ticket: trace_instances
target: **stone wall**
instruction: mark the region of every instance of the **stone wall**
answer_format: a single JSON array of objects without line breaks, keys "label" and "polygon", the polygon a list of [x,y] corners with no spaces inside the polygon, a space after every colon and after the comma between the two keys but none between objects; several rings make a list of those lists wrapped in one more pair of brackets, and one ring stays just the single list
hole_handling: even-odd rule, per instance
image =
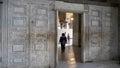
[{"label": "stone wall", "polygon": [[[3,53],[2,54],[2,68],[8,68],[6,67],[13,68],[39,68],[37,67],[43,68],[54,67],[55,65],[56,60],[55,49],[56,31],[55,17],[55,11],[53,10],[54,6],[54,1],[42,0],[4,0],[3,3],[4,1],[3,7],[4,5],[3,11],[2,34],[2,49],[0,49]],[[43,24],[40,24],[41,23]]]},{"label": "stone wall", "polygon": [[2,4],[0,4],[0,66],[1,68],[2,58]]},{"label": "stone wall", "polygon": [[[82,25],[83,38],[82,41],[83,47],[83,51],[82,55],[83,61],[94,61],[107,60],[116,59],[118,56],[118,42],[117,37],[118,39],[117,28],[117,9],[116,7],[104,6],[93,5],[85,4],[86,5],[79,4],[81,5],[77,4],[76,5],[76,6],[80,6],[79,8],[77,7],[75,8],[77,9],[72,8],[73,6],[74,8],[75,4],[73,3],[58,2],[58,0],[55,4],[55,9],[63,11],[69,11],[77,13],[83,13],[84,19],[84,23]],[[74,33],[74,36],[77,37],[78,35],[78,31],[77,33],[78,26],[74,27],[75,31],[73,29]],[[73,38],[75,39],[73,43],[75,43],[76,46],[78,42],[78,38]],[[72,7],[70,6],[72,5],[69,4],[73,4]],[[84,9],[81,8],[85,7],[84,8]],[[63,7],[64,6],[66,7]],[[113,10],[115,11],[112,11]],[[105,57],[107,58],[104,58]]]},{"label": "stone wall", "polygon": [[73,45],[75,46],[79,46],[79,42],[80,44],[79,39],[79,26],[80,22],[79,24],[79,18],[78,13],[74,13],[74,17],[73,26]]},{"label": "stone wall", "polygon": [[[84,61],[91,61],[108,60],[113,59],[118,57],[118,51],[117,53],[118,47],[118,43],[117,34],[117,9],[113,7],[98,6],[94,5],[90,5],[74,4],[71,7],[71,3],[55,2],[55,7],[53,1],[43,0],[4,0],[3,6],[4,6],[3,10],[2,21],[2,28],[1,33],[2,31],[2,36],[0,32],[0,37],[2,37],[2,44],[0,51],[0,54],[2,49],[2,56],[1,54],[0,57],[2,57],[2,68],[8,68],[6,67],[13,68],[29,68],[27,67],[34,68],[38,68],[38,67],[42,68],[46,67],[46,68],[50,67],[54,68],[56,61],[56,47],[57,41],[56,37],[57,30],[55,20],[56,14],[54,10],[53,9],[61,10],[66,11],[70,11],[78,13],[80,13],[84,12],[84,18],[83,28],[84,36],[82,41],[84,46],[83,56]],[[43,27],[44,29],[49,28],[49,30],[45,32],[43,30],[43,35],[41,29],[43,28],[37,27],[35,27],[35,25],[34,21],[38,21],[39,22],[35,17],[41,18],[44,18],[45,19],[41,19],[43,24],[47,22],[48,26]],[[36,35],[39,37],[40,36],[41,37],[48,38],[43,40],[42,41],[46,42],[47,44],[40,43],[38,46],[34,43],[37,42],[35,39],[39,39],[40,40],[37,40],[41,42],[41,39],[34,36],[36,36],[35,33],[36,33],[34,29],[35,29],[40,33]],[[44,17],[41,17],[38,12],[38,14],[39,16],[34,16],[34,14],[36,11],[29,9],[40,9],[41,12],[40,15],[42,12]],[[18,32],[19,36],[13,35],[12,32],[17,32],[18,29]],[[43,49],[45,48],[39,46],[40,44],[45,45],[45,47],[49,46],[48,47],[47,49]],[[24,14],[23,7],[28,7],[24,10],[28,12],[30,12]],[[37,5],[38,7],[38,4],[41,4],[40,8],[36,8]],[[45,9],[45,7],[48,7],[46,11],[41,9]],[[15,41],[17,40],[21,41],[20,42],[12,42]],[[21,20],[24,18],[27,22]],[[20,24],[16,24],[16,18],[18,23]],[[23,24],[25,24],[26,27],[25,28]],[[40,24],[36,25],[38,26],[42,25]],[[13,40],[13,38],[16,38],[16,40]],[[17,45],[14,46],[13,47],[14,43]],[[19,23],[21,22],[26,22],[24,23]],[[20,33],[19,30],[23,32]],[[25,45],[21,45],[24,43],[25,43]],[[47,12],[48,14],[49,15],[45,14]],[[74,32],[77,34],[77,31]],[[84,7],[85,7],[85,11],[84,11]],[[22,11],[18,11],[18,9],[20,10]],[[33,47],[36,45],[37,47]],[[32,14],[29,13],[33,12]],[[77,28],[78,27],[74,28],[77,29]],[[16,43],[20,43],[18,44],[16,44]],[[114,10],[116,11],[111,11]],[[20,17],[22,18],[17,18]],[[46,17],[47,15],[47,19]],[[29,32],[30,30],[30,34]],[[31,40],[32,38],[32,42]]]},{"label": "stone wall", "polygon": [[[120,18],[119,20],[120,16],[120,6],[119,4],[119,8],[118,17],[118,38],[119,44],[118,42],[119,46],[119,50],[118,48],[119,52],[120,52]],[[119,54],[119,62],[120,60],[120,53]]]},{"label": "stone wall", "polygon": [[[115,59],[118,57],[118,40],[117,36],[118,38],[117,29],[117,8],[113,7],[98,6],[96,5],[87,5],[89,6],[85,9],[87,10],[88,8],[89,13],[88,11],[88,16],[86,17],[90,18],[87,20],[90,20],[86,23],[88,23],[88,35],[86,34],[89,40],[85,43],[88,43],[88,52],[90,53],[85,53],[89,56],[88,58],[86,57],[87,60],[92,61],[108,60]],[[113,10],[115,11],[112,11]]]}]

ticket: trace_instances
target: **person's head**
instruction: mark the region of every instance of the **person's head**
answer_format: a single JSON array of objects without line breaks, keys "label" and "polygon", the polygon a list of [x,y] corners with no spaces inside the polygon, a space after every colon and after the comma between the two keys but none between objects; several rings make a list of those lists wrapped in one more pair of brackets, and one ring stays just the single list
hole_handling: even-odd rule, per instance
[{"label": "person's head", "polygon": [[62,36],[65,36],[64,32],[63,34],[62,32]]}]

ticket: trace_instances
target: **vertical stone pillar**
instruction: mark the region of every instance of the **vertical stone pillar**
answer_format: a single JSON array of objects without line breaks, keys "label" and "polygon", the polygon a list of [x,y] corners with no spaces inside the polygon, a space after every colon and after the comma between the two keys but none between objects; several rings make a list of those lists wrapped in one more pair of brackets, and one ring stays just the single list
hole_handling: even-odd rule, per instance
[{"label": "vertical stone pillar", "polygon": [[119,55],[118,59],[119,57],[119,64],[120,62],[120,5],[119,3],[118,15],[118,42],[119,48],[118,49]]}]

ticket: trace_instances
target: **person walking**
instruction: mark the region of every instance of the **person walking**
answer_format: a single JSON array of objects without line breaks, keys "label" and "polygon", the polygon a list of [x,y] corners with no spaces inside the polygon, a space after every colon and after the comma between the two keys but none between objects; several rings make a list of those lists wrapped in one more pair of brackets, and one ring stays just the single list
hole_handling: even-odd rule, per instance
[{"label": "person walking", "polygon": [[67,43],[67,39],[64,33],[62,33],[62,35],[59,40],[59,41],[61,45],[61,52],[64,53],[65,51],[65,44]]}]

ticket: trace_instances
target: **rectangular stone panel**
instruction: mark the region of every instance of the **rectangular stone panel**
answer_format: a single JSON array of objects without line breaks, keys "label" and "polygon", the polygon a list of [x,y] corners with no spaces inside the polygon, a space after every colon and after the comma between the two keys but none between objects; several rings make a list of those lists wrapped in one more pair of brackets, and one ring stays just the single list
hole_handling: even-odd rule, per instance
[{"label": "rectangular stone panel", "polygon": [[91,42],[91,46],[95,47],[99,47],[100,38],[99,33],[97,34],[93,33],[90,38]]},{"label": "rectangular stone panel", "polygon": [[15,52],[23,52],[24,50],[24,46],[22,45],[13,45],[12,49],[14,53]]},{"label": "rectangular stone panel", "polygon": [[36,66],[36,65],[39,66],[44,66],[49,64],[49,59],[48,61],[49,57],[48,59],[49,55],[47,51],[47,53],[45,52],[36,52],[39,54],[36,55],[37,54],[32,54],[37,56],[37,57],[32,56],[32,59],[35,59],[31,62],[34,62],[32,64]]},{"label": "rectangular stone panel", "polygon": [[103,28],[104,30],[104,32],[110,32],[111,31],[111,27],[109,26],[107,26]]},{"label": "rectangular stone panel", "polygon": [[[20,39],[25,40],[27,37],[26,33],[22,31],[23,32],[18,31],[20,32],[12,32],[11,34],[11,38],[14,39]],[[13,36],[13,37],[12,38],[12,36]]]},{"label": "rectangular stone panel", "polygon": [[25,14],[25,7],[21,6],[23,7],[19,6],[21,7],[15,7],[14,9],[14,13],[20,13]]},{"label": "rectangular stone panel", "polygon": [[99,11],[97,10],[92,10],[92,16],[98,17],[99,15]]},{"label": "rectangular stone panel", "polygon": [[24,26],[25,24],[25,20],[21,18],[13,18],[13,26]]},{"label": "rectangular stone panel", "polygon": [[47,13],[46,9],[37,9],[37,14],[42,14],[43,15],[47,14]]},{"label": "rectangular stone panel", "polygon": [[38,27],[47,28],[48,26],[48,25],[47,21],[40,20],[36,20],[36,26]]},{"label": "rectangular stone panel", "polygon": [[47,36],[48,34],[43,32],[42,34],[42,30],[41,32],[36,32],[36,38],[42,38],[40,39],[47,38]]},{"label": "rectangular stone panel", "polygon": [[112,14],[110,12],[106,12],[105,15],[107,17],[111,17]]},{"label": "rectangular stone panel", "polygon": [[[36,34],[37,34],[47,33],[48,29],[48,27],[45,27],[37,26],[35,30]],[[45,35],[46,35],[47,34],[45,34]]]},{"label": "rectangular stone panel", "polygon": [[107,21],[111,21],[111,17],[105,17],[104,19]]},{"label": "rectangular stone panel", "polygon": [[96,39],[92,39],[91,42],[93,44],[98,44],[98,40],[95,38]]},{"label": "rectangular stone panel", "polygon": [[14,59],[13,60],[14,63],[19,63],[23,62],[23,59],[18,58],[16,58]]},{"label": "rectangular stone panel", "polygon": [[88,30],[90,30],[92,34],[95,33],[99,33],[100,32],[100,28],[97,28],[100,26],[95,26],[93,27],[92,27]]},{"label": "rectangular stone panel", "polygon": [[39,51],[43,51],[44,50],[44,46],[46,46],[42,43],[35,45],[35,50]]},{"label": "rectangular stone panel", "polygon": [[110,21],[106,21],[105,24],[105,26],[111,26],[111,22]]},{"label": "rectangular stone panel", "polygon": [[90,50],[90,55],[92,60],[96,60],[101,57],[102,52],[101,51],[101,47],[91,47]]},{"label": "rectangular stone panel", "polygon": [[36,15],[36,19],[38,20],[42,20],[47,21],[48,17],[45,15]]},{"label": "rectangular stone panel", "polygon": [[91,25],[94,26],[99,26],[99,20],[92,20]]}]

